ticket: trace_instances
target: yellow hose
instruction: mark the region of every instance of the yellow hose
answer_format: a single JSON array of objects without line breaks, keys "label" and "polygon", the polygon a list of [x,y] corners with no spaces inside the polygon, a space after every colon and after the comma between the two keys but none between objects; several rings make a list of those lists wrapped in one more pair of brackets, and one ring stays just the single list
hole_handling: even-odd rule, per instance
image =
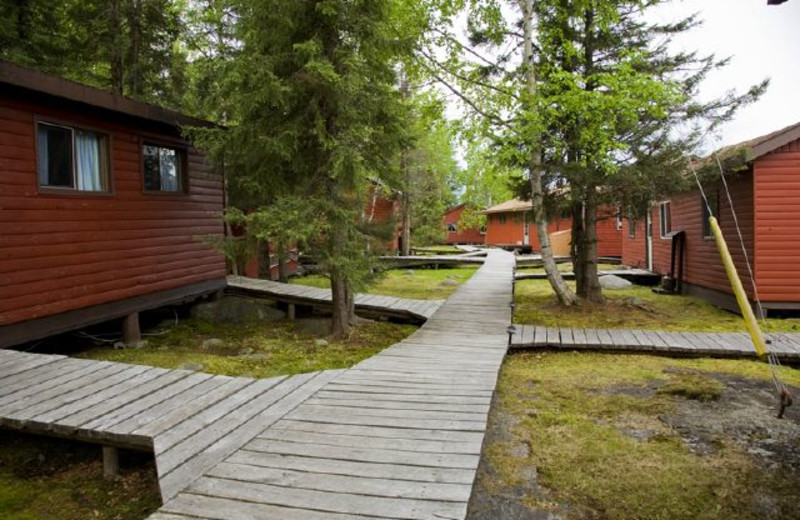
[{"label": "yellow hose", "polygon": [[743,286],[718,223],[715,217],[710,216],[709,221],[711,229],[714,235],[721,258],[730,283],[735,295],[741,312],[744,319],[756,351],[762,357],[767,354],[766,342],[757,322],[755,315],[750,304]]}]

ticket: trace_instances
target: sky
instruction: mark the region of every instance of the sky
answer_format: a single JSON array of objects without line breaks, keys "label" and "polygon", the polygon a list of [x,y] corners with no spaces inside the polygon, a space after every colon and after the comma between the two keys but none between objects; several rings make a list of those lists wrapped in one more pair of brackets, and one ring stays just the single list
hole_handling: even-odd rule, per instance
[{"label": "sky", "polygon": [[733,120],[722,128],[719,136],[709,138],[708,148],[714,149],[763,135],[790,125],[800,122],[800,0],[790,0],[779,6],[768,6],[766,0],[677,0],[663,7],[657,15],[663,20],[675,19],[698,11],[704,24],[683,35],[674,43],[684,50],[696,49],[705,54],[713,53],[718,57],[731,57],[730,65],[709,77],[701,88],[701,98],[716,97],[731,89],[742,91],[765,78],[771,78],[771,84],[765,95],[756,103],[742,109]]}]

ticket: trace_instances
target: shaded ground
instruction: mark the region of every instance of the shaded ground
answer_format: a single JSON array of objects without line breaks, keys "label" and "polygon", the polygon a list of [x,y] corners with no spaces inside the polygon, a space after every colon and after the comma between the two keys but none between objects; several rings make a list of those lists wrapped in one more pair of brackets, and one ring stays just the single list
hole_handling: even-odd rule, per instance
[{"label": "shaded ground", "polygon": [[323,316],[313,316],[293,321],[287,320],[270,321],[255,318],[236,323],[218,323],[198,318],[180,319],[177,324],[169,320],[150,330],[146,346],[139,348],[114,349],[111,342],[97,346],[92,346],[74,354],[78,357],[169,368],[181,368],[224,375],[262,378],[322,370],[346,368],[374,355],[411,334],[418,327],[384,322],[364,321],[354,329],[348,338],[336,339],[326,336],[330,320]]},{"label": "shaded ground", "polygon": [[[775,419],[776,403],[766,364],[749,361],[711,360],[674,360],[645,356],[622,356],[583,353],[525,354],[508,357],[501,375],[476,486],[470,506],[469,520],[505,519],[800,519],[797,499],[800,480],[800,408],[790,408],[784,420]],[[783,368],[782,377],[800,395],[800,371]]]},{"label": "shaded ground", "polygon": [[7,520],[141,520],[157,509],[160,503],[154,463],[151,455],[127,452],[121,452],[121,473],[119,478],[112,480],[103,479],[101,450],[99,446],[62,440],[31,436],[0,430],[0,518]]},{"label": "shaded ground", "polygon": [[[414,299],[446,299],[462,284],[472,276],[480,265],[456,267],[443,266],[438,269],[425,269],[417,268],[388,270],[374,283],[364,291],[365,293]],[[308,276],[291,278],[290,283],[325,288],[330,288],[329,278],[319,275],[310,275]]]},{"label": "shaded ground", "polygon": [[[568,308],[558,305],[551,288],[546,280],[522,280],[517,282],[515,296],[516,303],[514,322],[559,327],[649,329],[653,330],[711,332],[745,332],[744,323],[740,316],[717,308],[699,298],[681,295],[662,295],[653,293],[650,287],[634,286],[629,290],[604,291],[606,301],[602,304],[589,304]],[[769,331],[800,331],[800,320],[790,319],[768,319]],[[575,282],[567,282],[573,289]]]}]

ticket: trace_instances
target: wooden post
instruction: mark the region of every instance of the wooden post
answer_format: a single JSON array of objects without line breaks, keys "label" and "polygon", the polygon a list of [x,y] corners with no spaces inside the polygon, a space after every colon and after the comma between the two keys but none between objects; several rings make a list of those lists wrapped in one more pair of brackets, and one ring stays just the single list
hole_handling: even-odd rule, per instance
[{"label": "wooden post", "polygon": [[126,345],[136,345],[140,344],[142,340],[139,323],[139,315],[137,311],[123,318],[123,343]]},{"label": "wooden post", "polygon": [[289,320],[295,320],[296,316],[296,305],[293,303],[288,303],[287,308],[287,316]]},{"label": "wooden post", "polygon": [[119,455],[117,447],[106,446],[102,446],[103,460],[103,469],[104,477],[110,478],[118,476],[119,472]]},{"label": "wooden post", "polygon": [[214,292],[213,292],[210,297],[210,301],[215,302],[219,301],[223,298],[224,294],[224,290],[219,290]]}]

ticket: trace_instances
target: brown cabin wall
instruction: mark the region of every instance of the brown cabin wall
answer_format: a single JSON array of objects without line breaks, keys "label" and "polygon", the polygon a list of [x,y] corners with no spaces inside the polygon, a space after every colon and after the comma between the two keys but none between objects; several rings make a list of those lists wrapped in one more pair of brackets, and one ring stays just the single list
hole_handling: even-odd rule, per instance
[{"label": "brown cabin wall", "polygon": [[755,198],[758,209],[756,216],[756,249],[758,256],[756,264],[756,274],[761,300],[767,302],[800,302],[800,228],[800,139],[782,147],[758,159],[754,164],[755,178]]},{"label": "brown cabin wall", "polygon": [[[38,100],[32,95],[0,94],[0,326],[225,277],[225,263],[223,257],[197,239],[205,235],[221,235],[224,231],[218,216],[223,208],[222,178],[210,169],[198,151],[187,146],[188,193],[179,195],[143,194],[141,168],[141,143],[143,138],[168,144],[182,143],[176,129],[82,106],[77,108],[48,99]],[[111,138],[111,194],[58,194],[38,193],[35,151],[35,121],[37,117],[85,127],[108,133]]]},{"label": "brown cabin wall", "polygon": [[[478,228],[461,229],[459,221],[465,208],[462,204],[446,212],[443,217],[443,224],[446,234],[445,242],[448,244],[484,244],[485,238],[485,234]],[[455,233],[447,230],[448,224],[454,224],[457,230]]]},{"label": "brown cabin wall", "polygon": [[[684,281],[694,285],[727,293],[732,293],[715,241],[711,238],[703,237],[701,196],[698,189],[670,197],[672,231],[686,231],[686,249],[684,263]],[[755,261],[753,253],[754,241],[753,176],[750,172],[727,180],[747,252],[751,262]],[[717,217],[740,277],[751,299],[753,295],[744,256],[734,222],[733,215],[724,190],[719,184],[708,184],[703,187],[709,194],[717,191],[719,200],[719,213]],[[623,249],[623,264],[635,267],[646,267],[646,249],[645,218],[636,221],[635,235],[631,237],[628,232],[626,222],[624,228]],[[653,229],[653,271],[663,275],[670,274],[672,239],[660,238],[660,224],[659,205],[654,205],[650,211]]]}]

